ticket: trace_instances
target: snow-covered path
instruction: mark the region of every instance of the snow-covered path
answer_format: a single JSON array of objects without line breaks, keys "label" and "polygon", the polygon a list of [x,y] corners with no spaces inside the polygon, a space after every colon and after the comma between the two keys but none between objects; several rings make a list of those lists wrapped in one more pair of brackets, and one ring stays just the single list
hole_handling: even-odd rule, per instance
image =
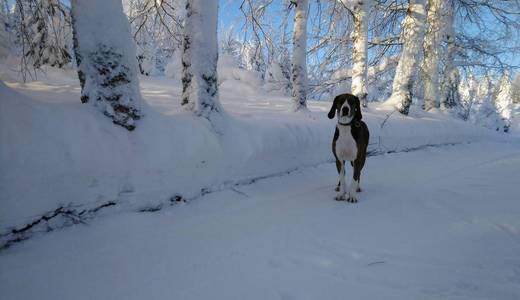
[{"label": "snow-covered path", "polygon": [[78,225],[39,236],[0,252],[0,299],[315,299],[520,299],[520,199],[518,192],[520,169],[520,143],[479,143],[428,149],[369,158],[361,183],[364,189],[357,204],[333,201],[336,168],[330,163],[208,195],[187,204],[170,207],[154,213],[122,213],[98,218],[88,225]]}]

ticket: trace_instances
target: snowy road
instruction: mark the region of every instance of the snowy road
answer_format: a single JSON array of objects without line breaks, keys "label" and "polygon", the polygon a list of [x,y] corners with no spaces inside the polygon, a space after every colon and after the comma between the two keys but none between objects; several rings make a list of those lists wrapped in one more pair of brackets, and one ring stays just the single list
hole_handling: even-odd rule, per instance
[{"label": "snowy road", "polygon": [[207,195],[188,204],[175,206],[153,213],[123,213],[98,218],[88,225],[78,225],[39,236],[0,252],[0,299],[336,299],[520,299],[520,144],[482,143],[429,149],[369,158],[361,183],[364,189],[357,204],[334,202],[335,167],[331,164],[306,169],[283,176],[262,180],[250,185]]}]

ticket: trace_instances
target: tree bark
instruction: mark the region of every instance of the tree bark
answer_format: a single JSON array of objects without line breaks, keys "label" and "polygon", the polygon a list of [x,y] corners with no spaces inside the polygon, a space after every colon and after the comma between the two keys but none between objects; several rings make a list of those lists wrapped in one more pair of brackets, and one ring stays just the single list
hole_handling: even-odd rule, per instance
[{"label": "tree bark", "polygon": [[424,41],[424,59],[422,69],[422,77],[424,84],[424,108],[426,111],[440,107],[439,86],[439,56],[441,51],[440,47],[442,34],[442,0],[429,0],[429,6],[427,15],[428,27]]},{"label": "tree bark", "polygon": [[74,49],[78,70],[78,75],[81,87],[81,102],[86,103],[92,103],[115,123],[129,130],[135,129],[137,120],[141,118],[140,106],[142,101],[139,86],[135,47],[130,32],[129,22],[123,12],[123,8],[120,0],[71,0],[71,7]]},{"label": "tree bark", "polygon": [[368,10],[369,0],[355,0],[353,9],[354,19],[354,25],[355,27],[352,35],[353,43],[353,52],[352,57],[353,57],[352,80],[352,93],[360,99],[361,104],[365,107],[367,106],[367,76],[368,64],[367,59],[368,37]]},{"label": "tree bark", "polygon": [[458,94],[458,87],[460,83],[460,76],[456,67],[454,64],[455,55],[457,50],[455,42],[454,21],[454,1],[448,0],[447,3],[444,14],[444,22],[445,26],[444,35],[444,40],[446,44],[445,66],[441,82],[441,108],[445,110],[452,109],[460,105],[460,98]]},{"label": "tree bark", "polygon": [[307,29],[308,0],[296,0],[296,9],[294,19],[293,44],[293,50],[291,71],[292,87],[293,109],[295,111],[306,109],[307,87],[307,75],[306,52]]},{"label": "tree bark", "polygon": [[426,12],[425,8],[426,0],[410,0],[409,7],[406,16],[402,23],[401,38],[403,44],[392,87],[392,94],[388,102],[394,105],[399,112],[406,115],[409,113],[409,109],[412,102],[412,91],[418,71],[420,50],[424,36],[425,28]]},{"label": "tree bark", "polygon": [[219,101],[218,92],[217,69],[218,54],[217,33],[218,1],[192,0],[186,1],[186,16],[184,30],[183,50],[182,59],[182,82],[183,86],[182,97],[182,105],[186,110],[194,112],[197,115],[206,118],[211,121],[213,114],[222,112],[222,108]]}]

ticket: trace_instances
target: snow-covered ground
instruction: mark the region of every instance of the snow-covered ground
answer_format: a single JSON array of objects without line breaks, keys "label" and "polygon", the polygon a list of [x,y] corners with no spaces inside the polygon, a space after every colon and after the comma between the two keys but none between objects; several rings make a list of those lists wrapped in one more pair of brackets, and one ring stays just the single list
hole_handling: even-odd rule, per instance
[{"label": "snow-covered ground", "polygon": [[[0,234],[21,227],[60,207],[79,211],[92,209],[113,202],[122,210],[136,210],[168,204],[172,195],[181,195],[187,199],[197,197],[209,190],[218,190],[235,183],[314,165],[333,160],[330,147],[335,121],[325,117],[331,103],[309,101],[310,113],[290,113],[290,98],[263,93],[247,71],[221,66],[221,101],[228,115],[225,122],[215,129],[202,119],[180,109],[180,86],[175,80],[166,78],[142,78],[141,84],[143,97],[146,102],[145,115],[133,133],[112,124],[111,120],[91,106],[81,104],[79,100],[79,86],[74,69],[64,72],[50,68],[39,80],[23,84],[17,82],[9,69],[3,67],[1,77],[7,85],[0,83],[0,139],[2,143],[0,150],[0,188],[2,192],[0,204]],[[485,139],[502,139],[502,136],[440,114],[414,112],[412,117],[405,117],[374,104],[363,114],[371,132],[370,151],[384,152],[417,147],[430,144],[462,143]]]},{"label": "snow-covered ground", "polygon": [[[290,113],[290,98],[269,94],[259,89],[254,73],[220,65],[220,99],[226,112],[225,121],[214,128],[204,120],[181,110],[179,78],[141,78],[145,115],[132,133],[114,124],[93,107],[79,103],[79,88],[75,72],[50,69],[36,81],[20,84],[13,70],[1,66],[0,80],[0,246],[12,245],[0,250],[0,299],[20,299],[343,299],[353,297],[363,299],[519,299],[520,293],[520,205],[516,189],[520,167],[520,140],[450,118],[441,112],[427,113],[412,109],[411,116],[405,117],[374,103],[363,114],[371,132],[368,162],[362,175],[360,203],[354,205],[333,201],[337,177],[330,147],[335,121],[326,117],[331,103],[309,101],[310,112]],[[40,222],[25,234],[9,233],[58,211],[58,217]],[[169,203],[176,194],[189,201]],[[11,245],[10,239],[30,239]]]},{"label": "snow-covered ground", "polygon": [[0,252],[0,292],[4,299],[351,299],[520,299],[520,203],[517,189],[520,166],[520,143],[479,142],[369,157],[361,182],[364,189],[357,204],[333,201],[336,179],[335,165],[328,163],[210,194],[186,204],[169,207],[154,213],[122,213],[101,217],[87,225],[79,225],[44,234]]}]

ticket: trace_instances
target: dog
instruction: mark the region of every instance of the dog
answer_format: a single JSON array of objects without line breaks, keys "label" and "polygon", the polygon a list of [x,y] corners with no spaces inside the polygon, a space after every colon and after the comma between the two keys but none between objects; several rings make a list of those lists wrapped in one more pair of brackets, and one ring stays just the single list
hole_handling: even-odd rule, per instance
[{"label": "dog", "polygon": [[[346,200],[353,203],[357,203],[357,192],[361,192],[360,185],[360,176],[365,163],[367,152],[367,148],[369,141],[369,131],[366,123],[362,121],[362,116],[359,98],[351,94],[342,94],[335,97],[331,108],[328,114],[328,119],[333,119],[336,114],[337,122],[332,143],[332,151],[336,160],[336,166],[339,176],[339,181],[336,189],[337,193],[336,200],[341,201]],[[345,169],[346,161],[350,161],[350,163],[353,168],[353,178],[346,198]]]}]

